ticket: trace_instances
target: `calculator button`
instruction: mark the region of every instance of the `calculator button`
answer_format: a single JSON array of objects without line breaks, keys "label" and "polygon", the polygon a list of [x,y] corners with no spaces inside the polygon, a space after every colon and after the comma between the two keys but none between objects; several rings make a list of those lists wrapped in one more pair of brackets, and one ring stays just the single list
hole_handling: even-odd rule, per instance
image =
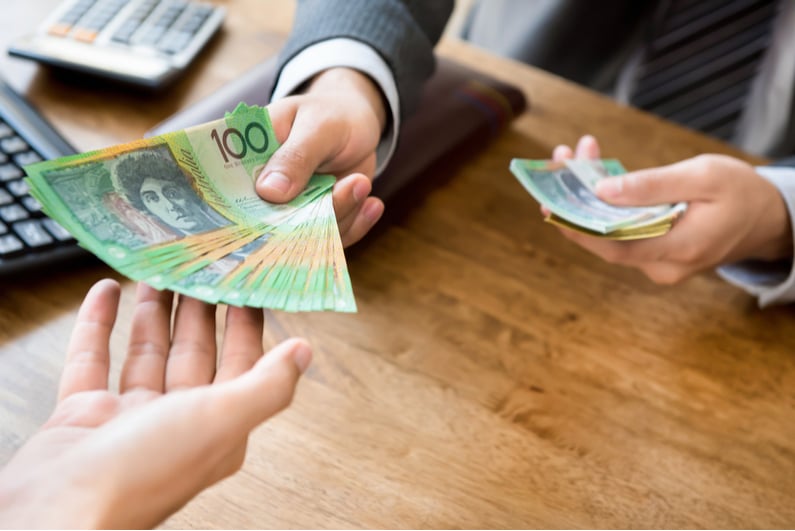
[{"label": "calculator button", "polygon": [[9,136],[13,135],[13,130],[5,123],[1,121],[0,122],[0,138],[5,138]]},{"label": "calculator button", "polygon": [[0,206],[6,205],[12,202],[14,200],[13,199],[12,195],[1,187],[0,188]]},{"label": "calculator button", "polygon": [[140,21],[136,20],[127,20],[116,32],[113,36],[112,39],[117,42],[124,43],[128,43],[133,35],[140,25]]},{"label": "calculator button", "polygon": [[193,35],[191,33],[181,32],[170,32],[159,42],[158,49],[161,51],[171,54],[177,53],[186,47],[189,43]]},{"label": "calculator button", "polygon": [[82,42],[91,43],[95,40],[98,34],[95,29],[79,28],[74,31],[71,35],[74,39]]},{"label": "calculator button", "polygon": [[0,223],[0,235],[4,234],[8,232],[7,226],[1,222]]},{"label": "calculator button", "polygon": [[66,37],[69,33],[72,27],[71,24],[61,23],[56,23],[51,26],[47,31],[48,34],[53,36],[60,37]]}]

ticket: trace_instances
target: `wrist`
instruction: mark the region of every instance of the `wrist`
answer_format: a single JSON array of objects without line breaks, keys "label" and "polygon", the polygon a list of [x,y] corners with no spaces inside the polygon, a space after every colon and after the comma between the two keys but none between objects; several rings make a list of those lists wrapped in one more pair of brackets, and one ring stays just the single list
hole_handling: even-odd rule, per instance
[{"label": "wrist", "polygon": [[761,243],[755,257],[767,260],[774,260],[793,257],[793,228],[787,204],[778,189],[771,183],[764,181],[768,189],[770,199],[767,203],[768,207],[763,210],[760,226],[760,233],[759,239]]},{"label": "wrist", "polygon": [[85,489],[86,484],[91,485],[91,480],[78,480],[62,474],[62,470],[33,471],[29,473],[14,474],[7,469],[0,472],[0,521],[3,527],[20,528],[74,528],[97,529],[107,526],[102,523],[111,521],[103,515],[108,513],[95,495],[99,494],[93,488]]},{"label": "wrist", "polygon": [[305,93],[322,92],[326,94],[330,93],[339,92],[346,94],[355,94],[361,98],[372,112],[378,123],[380,132],[383,131],[387,123],[387,107],[386,99],[378,85],[367,75],[355,69],[344,67],[336,67],[325,70],[314,77],[307,86]]}]

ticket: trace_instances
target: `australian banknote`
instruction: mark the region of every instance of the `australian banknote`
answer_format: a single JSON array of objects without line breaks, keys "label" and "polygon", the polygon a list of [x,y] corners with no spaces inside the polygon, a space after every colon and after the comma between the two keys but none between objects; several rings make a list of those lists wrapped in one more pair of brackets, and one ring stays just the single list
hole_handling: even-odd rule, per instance
[{"label": "australian banknote", "polygon": [[538,202],[549,210],[547,221],[562,226],[599,237],[623,240],[656,237],[668,232],[676,219],[686,208],[685,203],[637,207],[622,207],[609,204],[598,198],[594,191],[596,183],[607,176],[625,173],[624,167],[615,159],[589,160],[568,160],[564,161],[513,159],[510,165],[511,171],[525,188]]},{"label": "australian banknote", "polygon": [[335,177],[315,174],[304,191],[290,203],[279,205],[264,202],[255,192],[254,181],[278,145],[266,108],[241,104],[223,119],[163,135],[25,167],[32,195],[42,204],[44,212],[68,230],[80,244],[127,277],[214,303],[221,302],[242,306],[264,307],[292,311],[355,311],[356,307],[330,195]]}]

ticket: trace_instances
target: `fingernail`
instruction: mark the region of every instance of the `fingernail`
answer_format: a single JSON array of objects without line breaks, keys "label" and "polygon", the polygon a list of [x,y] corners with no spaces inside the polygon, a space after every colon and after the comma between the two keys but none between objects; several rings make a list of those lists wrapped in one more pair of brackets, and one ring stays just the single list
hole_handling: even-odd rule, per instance
[{"label": "fingernail", "polygon": [[372,224],[378,221],[383,211],[382,203],[378,202],[373,202],[365,206],[363,210],[363,216]]},{"label": "fingernail", "polygon": [[370,187],[367,182],[362,181],[355,183],[353,190],[353,196],[356,202],[361,202],[365,198],[366,198],[370,191]]},{"label": "fingernail", "polygon": [[290,190],[291,182],[289,178],[280,172],[270,172],[264,177],[266,178],[260,180],[260,187],[271,188],[283,194],[287,193]]},{"label": "fingernail", "polygon": [[305,372],[310,364],[312,356],[312,351],[308,344],[303,343],[299,343],[294,352],[293,353],[293,359],[296,365],[299,369],[301,373]]},{"label": "fingernail", "polygon": [[615,197],[621,193],[623,188],[623,178],[619,177],[608,177],[598,181],[596,184],[595,189],[598,196],[605,197]]}]

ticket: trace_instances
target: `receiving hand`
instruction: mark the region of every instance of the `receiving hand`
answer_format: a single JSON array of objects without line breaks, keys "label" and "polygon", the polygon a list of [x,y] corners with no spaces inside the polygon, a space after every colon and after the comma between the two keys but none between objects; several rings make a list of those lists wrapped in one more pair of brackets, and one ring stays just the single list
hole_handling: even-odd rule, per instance
[{"label": "receiving hand", "polygon": [[345,68],[334,68],[317,75],[303,94],[285,98],[269,105],[269,111],[278,141],[282,144],[264,168],[257,182],[257,192],[264,200],[280,203],[291,200],[302,191],[313,173],[330,173],[339,177],[333,191],[334,205],[343,245],[351,245],[364,236],[382,215],[384,207],[380,199],[369,196],[376,167],[376,150],[386,119],[386,111],[379,88],[367,77],[357,71]]},{"label": "receiving hand", "polygon": [[147,528],[157,525],[203,489],[239,470],[244,460],[248,433],[289,404],[299,377],[311,360],[311,348],[302,340],[287,340],[262,357],[263,311],[229,307],[219,365],[216,370],[215,308],[191,298],[180,298],[171,332],[172,294],[139,285],[128,353],[121,375],[118,395],[108,390],[109,340],[116,316],[120,291],[117,282],[107,280],[97,283],[87,295],[79,311],[62,374],[57,406],[48,422],[17,453],[0,473],[0,521],[4,527],[89,528]]},{"label": "receiving hand", "polygon": [[[604,201],[619,206],[641,206],[688,201],[688,209],[667,234],[654,238],[630,241],[613,241],[590,236],[568,229],[559,229],[567,238],[609,262],[638,268],[654,281],[663,284],[676,283],[698,272],[723,264],[751,258],[769,260],[792,256],[792,235],[789,216],[784,200],[775,186],[756,173],[753,167],[737,159],[721,155],[701,155],[671,165],[632,172],[617,177],[605,178],[596,185],[596,194]],[[599,147],[593,137],[585,136],[578,143],[576,155],[581,158],[599,158]],[[571,157],[573,152],[566,146],[558,146],[552,155],[558,160]]]}]

